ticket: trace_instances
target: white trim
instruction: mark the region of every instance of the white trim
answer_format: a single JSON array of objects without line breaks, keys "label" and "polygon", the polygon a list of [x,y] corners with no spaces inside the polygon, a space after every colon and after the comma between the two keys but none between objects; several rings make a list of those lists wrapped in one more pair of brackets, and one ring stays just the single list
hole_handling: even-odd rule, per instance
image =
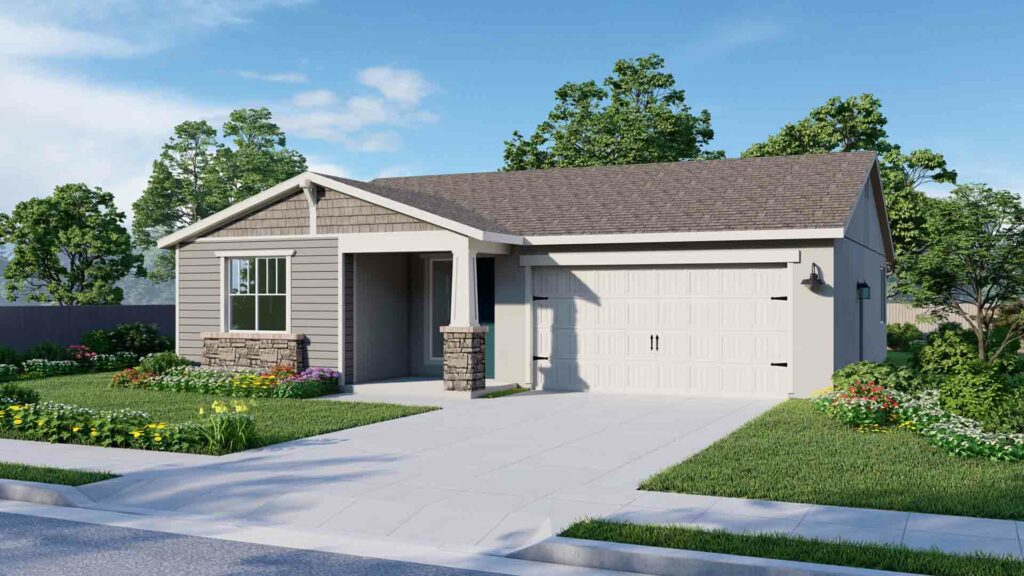
[{"label": "white trim", "polygon": [[528,313],[525,315],[526,333],[526,344],[525,348],[526,354],[526,368],[524,373],[526,377],[526,384],[532,388],[536,385],[535,362],[532,358],[536,355],[535,344],[535,326],[533,292],[533,268],[527,265],[524,270],[525,293],[526,303]]},{"label": "white trim", "polygon": [[552,252],[545,254],[519,256],[520,266],[619,266],[642,265],[697,264],[742,264],[800,262],[800,249],[735,249],[729,250],[628,251],[605,252]]},{"label": "white trim", "polygon": [[300,185],[308,205],[309,231],[310,235],[317,235],[317,217],[318,189],[307,180]]},{"label": "white trim", "polygon": [[[274,251],[291,253],[267,254],[262,254],[257,251],[232,251],[216,252],[220,265],[220,291],[221,295],[220,316],[220,331],[241,334],[280,334],[292,333],[292,259],[295,250]],[[286,307],[286,324],[284,330],[230,330],[229,323],[230,294],[227,289],[230,281],[228,277],[230,273],[228,261],[234,258],[251,258],[284,258],[286,269],[285,303]],[[258,327],[258,302],[256,320]]]},{"label": "white trim", "polygon": [[175,354],[180,354],[180,267],[180,260],[179,247],[174,247],[175,265]]},{"label": "white trim", "polygon": [[315,236],[305,234],[300,235],[263,235],[224,237],[205,237],[197,238],[191,241],[193,243],[215,243],[220,242],[261,241],[296,240],[326,240],[338,238],[339,234],[319,234]]},{"label": "white trim", "polygon": [[352,379],[353,384],[359,383],[358,376],[358,330],[358,254],[353,254],[352,283],[352,298],[353,302],[352,313],[353,338]]},{"label": "white trim", "polygon": [[260,250],[241,250],[215,251],[215,256],[225,258],[254,257],[291,257],[295,255],[296,249],[266,250]]},{"label": "white trim", "polygon": [[682,242],[752,241],[781,240],[828,239],[843,238],[845,228],[817,228],[810,229],[743,230],[663,233],[607,234],[555,235],[527,236],[523,237],[525,245],[594,244],[651,243]]},{"label": "white trim", "polygon": [[454,287],[455,274],[454,265],[454,257],[450,254],[445,255],[431,255],[424,258],[426,266],[425,301],[427,310],[425,315],[426,323],[424,330],[426,335],[425,342],[424,358],[425,364],[432,365],[438,365],[443,363],[443,349],[440,356],[433,356],[433,351],[432,344],[434,336],[433,329],[434,325],[433,312],[434,308],[433,304],[433,289],[434,263],[437,262],[447,261],[452,263],[452,286]]},{"label": "white trim", "polygon": [[346,370],[345,365],[345,253],[341,251],[341,242],[339,239],[338,244],[338,370],[342,375],[341,386],[345,385]]}]

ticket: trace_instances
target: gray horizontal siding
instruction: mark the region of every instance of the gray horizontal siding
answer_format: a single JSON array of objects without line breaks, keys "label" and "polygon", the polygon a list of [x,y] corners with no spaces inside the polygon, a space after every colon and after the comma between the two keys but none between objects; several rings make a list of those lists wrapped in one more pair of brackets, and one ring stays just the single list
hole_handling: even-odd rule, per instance
[{"label": "gray horizontal siding", "polygon": [[181,354],[195,361],[201,360],[202,344],[200,333],[206,331],[218,331],[222,299],[219,260],[214,253],[229,250],[263,250],[292,249],[296,251],[291,261],[291,315],[293,332],[305,334],[309,341],[308,353],[310,366],[338,367],[338,251],[336,238],[312,238],[306,239],[269,240],[241,239],[234,241],[201,242],[181,246],[178,254],[179,266],[179,347]]}]

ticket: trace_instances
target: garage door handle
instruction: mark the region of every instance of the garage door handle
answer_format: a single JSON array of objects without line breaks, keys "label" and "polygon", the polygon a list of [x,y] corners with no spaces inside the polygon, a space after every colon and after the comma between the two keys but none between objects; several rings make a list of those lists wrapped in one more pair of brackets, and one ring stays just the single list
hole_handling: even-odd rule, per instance
[{"label": "garage door handle", "polygon": [[655,351],[660,350],[660,335],[656,335],[655,338]]},{"label": "garage door handle", "polygon": [[650,350],[654,351],[654,335],[651,335],[650,338]]},{"label": "garage door handle", "polygon": [[776,367],[788,367],[788,363],[786,362],[773,362],[772,361],[771,366]]},{"label": "garage door handle", "polygon": [[549,357],[537,356],[533,356],[533,360],[535,361],[544,360],[549,360]]}]

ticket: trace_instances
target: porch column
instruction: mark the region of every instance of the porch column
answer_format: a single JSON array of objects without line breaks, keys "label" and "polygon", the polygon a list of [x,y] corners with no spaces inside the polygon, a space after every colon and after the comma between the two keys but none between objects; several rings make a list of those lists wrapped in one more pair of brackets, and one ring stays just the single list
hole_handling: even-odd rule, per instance
[{"label": "porch column", "polygon": [[440,327],[444,342],[444,384],[446,390],[465,391],[477,390],[485,387],[485,344],[486,328],[479,325],[477,290],[476,252],[468,244],[453,250],[451,313],[451,325]]}]

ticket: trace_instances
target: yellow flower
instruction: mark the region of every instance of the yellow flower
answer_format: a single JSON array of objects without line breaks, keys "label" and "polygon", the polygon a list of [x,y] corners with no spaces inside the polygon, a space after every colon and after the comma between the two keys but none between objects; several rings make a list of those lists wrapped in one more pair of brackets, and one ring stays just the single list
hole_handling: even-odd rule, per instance
[{"label": "yellow flower", "polygon": [[44,419],[41,418],[36,421],[37,426],[41,427],[45,423],[45,419]]},{"label": "yellow flower", "polygon": [[156,428],[156,424],[150,423],[151,424],[147,424],[147,428],[152,429]]},{"label": "yellow flower", "polygon": [[81,430],[81,427],[77,426],[73,426],[75,427],[72,427],[72,432],[77,432]]},{"label": "yellow flower", "polygon": [[142,435],[142,432],[137,430],[136,431],[132,431],[131,434],[134,438],[137,438]]},{"label": "yellow flower", "polygon": [[157,443],[158,443],[162,441],[162,437],[158,434],[159,435],[154,436],[153,441]]},{"label": "yellow flower", "polygon": [[198,413],[199,411],[199,415],[201,415],[201,416],[205,414],[205,412],[204,408],[200,407]]},{"label": "yellow flower", "polygon": [[245,412],[248,410],[248,406],[243,403],[239,402],[234,404],[234,409],[236,413],[240,413]]},{"label": "yellow flower", "polygon": [[166,424],[164,423],[159,423],[156,425],[156,429],[161,430],[166,428]]},{"label": "yellow flower", "polygon": [[220,414],[227,412],[228,408],[223,402],[219,401],[214,401],[211,406],[215,413]]},{"label": "yellow flower", "polygon": [[98,433],[96,429],[94,428],[93,428],[90,433],[91,438],[92,437],[94,437],[98,436]]},{"label": "yellow flower", "polygon": [[23,420],[19,418],[15,418],[13,422],[14,425],[18,425],[22,424]]},{"label": "yellow flower", "polygon": [[22,406],[18,405],[11,405],[9,408],[10,410],[15,411],[20,411],[22,408]]}]

